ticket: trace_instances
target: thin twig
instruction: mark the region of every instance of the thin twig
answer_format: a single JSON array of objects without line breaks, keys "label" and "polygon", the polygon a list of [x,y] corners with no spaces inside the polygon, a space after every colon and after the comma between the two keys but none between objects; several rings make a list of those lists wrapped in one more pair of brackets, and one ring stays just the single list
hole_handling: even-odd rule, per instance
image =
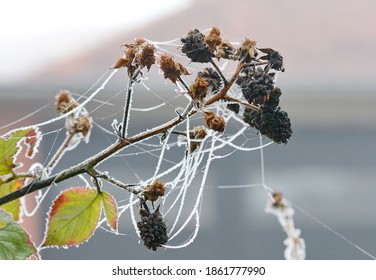
[{"label": "thin twig", "polygon": [[211,57],[210,62],[220,76],[221,78],[224,83],[225,86],[228,82],[221,70],[212,58]]},{"label": "thin twig", "polygon": [[132,76],[129,80],[127,88],[127,94],[126,101],[124,109],[122,127],[121,137],[123,140],[126,136],[126,134],[128,126],[128,118],[130,110],[130,106],[132,98],[133,88],[137,77],[140,73],[141,71],[141,67],[138,67]]},{"label": "thin twig", "polygon": [[[108,158],[112,155],[120,151],[130,145],[151,137],[165,132],[183,122],[185,120],[178,117],[167,122],[159,126],[149,130],[127,138],[122,138],[93,157],[77,165],[67,169],[57,174],[51,176],[43,180],[39,180],[25,186],[7,195],[0,198],[0,205],[4,204],[24,196],[27,194],[40,190],[49,186],[54,183],[58,183],[80,174],[87,173],[87,170],[94,167]],[[205,104],[207,106],[225,97],[228,91],[237,78],[244,66],[241,62],[228,84],[218,93],[210,98]],[[198,112],[195,110],[191,110],[187,116],[189,117]]]},{"label": "thin twig", "polygon": [[[98,173],[97,177],[105,180],[118,187],[126,190],[136,195],[137,195],[142,192],[142,189],[138,187],[139,186],[137,185],[127,185],[106,174],[102,173]],[[137,186],[137,187],[136,189],[135,186]]]},{"label": "thin twig", "polygon": [[49,163],[48,162],[47,169],[52,169],[57,163],[61,158],[65,151],[69,146],[69,145],[75,134],[76,133],[73,133],[69,132],[66,137],[64,141],[59,149]]},{"label": "thin twig", "polygon": [[250,108],[255,111],[259,112],[260,110],[260,108],[252,104],[250,104],[248,103],[233,97],[229,96],[224,96],[226,97],[222,98],[228,101],[235,102],[243,105],[249,108]]}]

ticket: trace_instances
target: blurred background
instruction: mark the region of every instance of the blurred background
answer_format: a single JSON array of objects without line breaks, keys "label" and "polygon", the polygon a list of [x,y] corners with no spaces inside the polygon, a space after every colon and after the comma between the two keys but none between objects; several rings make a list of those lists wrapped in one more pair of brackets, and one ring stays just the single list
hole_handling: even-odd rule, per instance
[{"label": "blurred background", "polygon": [[[39,0],[31,1],[14,0],[2,5],[0,37],[0,120],[1,134],[16,126],[41,122],[55,115],[53,103],[55,94],[61,89],[68,89],[74,93],[83,94],[123,55],[121,45],[139,37],[160,41],[175,39],[196,28],[202,31],[217,25],[222,31],[222,37],[231,41],[242,41],[246,36],[257,41],[259,47],[269,47],[279,51],[284,57],[286,71],[278,76],[277,84],[283,91],[281,106],[290,115],[294,133],[288,145],[271,145],[264,150],[266,183],[287,196],[296,207],[295,222],[306,242],[308,259],[366,259],[370,257],[343,239],[347,239],[376,257],[375,178],[376,101],[374,84],[376,53],[376,19],[373,14],[376,9],[376,2],[371,0],[353,1],[349,0],[317,1],[285,0],[256,1],[250,0],[218,1],[211,0],[65,1],[59,3]],[[79,247],[66,250],[48,249],[41,251],[44,259],[282,259],[285,235],[275,217],[264,212],[266,193],[262,188],[219,189],[219,185],[239,185],[261,183],[260,154],[256,153],[239,153],[223,161],[214,162],[205,191],[201,216],[201,227],[195,242],[184,249],[149,252],[139,243],[127,217],[120,219],[120,232],[127,234],[116,236],[100,229],[88,242]],[[68,182],[50,191],[50,196],[35,218],[30,228],[34,242],[40,242],[50,201],[62,190],[73,183]],[[93,154],[108,144],[99,129],[94,129],[89,145],[81,144],[79,152]],[[125,76],[118,75],[105,89],[100,97],[105,101],[126,85]],[[104,105],[95,121],[110,130],[114,107]],[[63,133],[44,136],[40,151],[40,161],[47,158],[56,137],[64,137]],[[114,161],[106,167],[116,178],[132,172]],[[139,174],[153,170],[142,159],[133,159],[131,167]],[[69,166],[70,161],[79,162],[79,154],[72,152],[61,163],[60,169]],[[149,122],[140,115],[130,133],[138,131]],[[159,84],[148,83],[156,93],[164,91],[165,81],[161,79]],[[38,109],[42,109],[16,125],[8,125]],[[57,125],[44,127],[43,132],[55,130]],[[225,166],[232,166],[228,173],[220,172]],[[330,229],[341,234],[343,238],[334,233]],[[144,105],[140,99],[138,108]]]}]

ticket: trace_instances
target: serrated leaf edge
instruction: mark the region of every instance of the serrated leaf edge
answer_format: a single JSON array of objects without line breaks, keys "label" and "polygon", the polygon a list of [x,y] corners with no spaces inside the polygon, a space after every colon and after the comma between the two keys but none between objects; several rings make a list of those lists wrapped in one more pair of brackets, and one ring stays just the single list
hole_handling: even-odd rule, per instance
[{"label": "serrated leaf edge", "polygon": [[42,249],[48,248],[67,249],[74,246],[74,247],[78,247],[88,242],[94,234],[95,233],[97,228],[98,228],[98,223],[102,214],[103,208],[102,206],[103,202],[101,198],[101,205],[100,210],[99,217],[97,221],[97,224],[92,232],[88,238],[80,243],[81,244],[76,244],[60,246],[56,245],[44,245],[45,242],[47,237],[48,228],[48,224],[52,208],[55,202],[60,196],[63,193],[69,190],[79,188],[94,189],[94,188],[87,186],[81,186],[79,187],[73,187],[66,189],[65,189],[58,194],[53,202],[49,208],[48,213],[48,215],[46,219],[46,225],[43,239],[41,243],[40,248],[44,248]]}]

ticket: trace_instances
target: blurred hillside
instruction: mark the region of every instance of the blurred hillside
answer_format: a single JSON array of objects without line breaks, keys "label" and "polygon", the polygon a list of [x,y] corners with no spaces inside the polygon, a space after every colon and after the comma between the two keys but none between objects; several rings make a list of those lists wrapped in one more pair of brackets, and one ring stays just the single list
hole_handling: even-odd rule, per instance
[{"label": "blurred hillside", "polygon": [[[65,88],[78,93],[86,91],[123,54],[121,45],[139,37],[144,37],[151,40],[160,41],[175,39],[186,34],[190,29],[206,30],[214,25],[222,29],[222,37],[231,41],[240,41],[247,37],[257,40],[259,47],[270,47],[276,49],[284,56],[286,72],[279,75],[277,84],[284,90],[285,108],[295,114],[297,122],[339,123],[345,120],[350,123],[369,122],[376,117],[376,114],[371,105],[374,99],[373,93],[373,80],[376,40],[376,18],[372,15],[376,7],[376,2],[371,0],[353,1],[349,0],[339,1],[302,1],[292,0],[252,1],[244,0],[219,2],[214,0],[200,1],[196,0],[187,8],[175,14],[130,32],[114,34],[112,39],[76,55],[48,66],[44,71],[35,73],[26,81],[14,87],[1,90],[2,95],[25,99],[29,96],[51,100],[59,89]],[[117,89],[124,84],[124,79],[114,79],[106,88]],[[317,115],[313,108],[320,109],[321,114]],[[350,115],[349,110],[359,112]],[[339,114],[333,114],[333,107]]]},{"label": "blurred hillside", "polygon": [[188,30],[196,28],[204,30],[214,26],[220,27],[223,33],[223,37],[233,41],[240,41],[246,36],[258,41],[259,47],[271,47],[281,52],[285,59],[287,71],[281,78],[281,82],[290,88],[322,88],[333,87],[350,90],[367,88],[372,85],[374,68],[376,41],[376,19],[373,14],[376,9],[376,2],[371,0],[353,1],[349,0],[337,1],[298,1],[294,0],[280,1],[276,0],[268,1],[251,1],[247,0],[227,1],[220,2],[213,0],[200,1],[195,0],[190,7],[164,19],[152,23],[145,27],[123,34],[115,34],[112,40],[51,66],[41,73],[36,73],[28,83],[44,85],[58,85],[62,87],[69,85],[87,87],[122,55],[121,45],[132,40],[137,37],[143,37],[157,41],[170,40],[185,35]]}]

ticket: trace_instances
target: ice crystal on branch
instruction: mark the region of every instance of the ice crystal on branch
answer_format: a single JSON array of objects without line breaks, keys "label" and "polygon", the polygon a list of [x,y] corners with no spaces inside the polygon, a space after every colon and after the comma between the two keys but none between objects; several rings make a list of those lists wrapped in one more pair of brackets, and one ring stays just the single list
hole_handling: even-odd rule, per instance
[{"label": "ice crystal on branch", "polygon": [[[65,118],[66,139],[59,146],[54,144],[50,151],[51,159],[47,164],[34,163],[27,174],[16,174],[15,157],[20,150],[19,142],[28,145],[27,156],[35,154],[40,135],[37,129],[19,131],[0,139],[0,151],[3,156],[0,162],[0,184],[1,190],[0,205],[12,202],[19,204],[18,198],[32,192],[41,190],[79,175],[86,185],[63,190],[53,202],[47,224],[47,230],[42,247],[67,247],[84,243],[107,221],[110,232],[118,232],[120,216],[129,209],[135,231],[147,249],[155,251],[159,248],[184,248],[194,241],[200,226],[200,214],[203,209],[203,195],[212,161],[228,157],[236,151],[246,152],[262,149],[269,144],[254,143],[254,133],[247,130],[256,131],[277,143],[287,143],[292,134],[291,122],[286,112],[280,108],[282,92],[276,85],[275,78],[278,72],[284,72],[283,59],[280,53],[270,48],[259,48],[255,40],[247,38],[237,43],[224,40],[218,27],[214,27],[209,31],[201,33],[198,29],[193,29],[179,39],[167,42],[154,42],[147,39],[137,39],[122,46],[124,53],[115,63],[108,76],[89,97],[83,96],[76,100],[68,90],[62,90],[57,94],[54,105],[60,116],[42,124],[50,124]],[[125,100],[119,111],[123,112],[122,121],[113,120],[114,133],[96,122],[95,111],[117,96],[112,96],[94,110],[89,111],[85,109],[87,103],[92,101],[117,72],[123,74],[128,86],[119,92]],[[157,157],[152,175],[142,172],[136,182],[128,183],[129,177],[114,178],[111,170],[100,170],[102,162],[110,158],[139,156],[144,154]],[[76,149],[82,140],[88,141],[92,130],[96,125],[115,140],[100,152],[91,147],[92,155],[64,171],[58,171],[56,167],[67,151]],[[293,230],[292,213],[287,202],[275,200],[268,209],[277,215],[288,236],[286,243],[286,258],[299,258],[303,256],[304,242],[300,239],[298,230]],[[128,136],[131,111],[152,112],[162,107],[164,111],[171,110],[173,117],[165,122]],[[163,103],[140,109],[132,106],[140,100],[131,97],[138,89],[136,85],[142,85],[162,99]],[[168,93],[176,98],[166,99],[158,95],[160,89],[149,89],[147,80],[151,78],[171,81],[175,89]],[[119,206],[115,199],[106,189],[110,184],[130,193],[129,199],[121,197]],[[20,177],[25,178],[31,182],[24,187],[19,187]],[[162,75],[150,75],[149,70],[154,66]],[[182,233],[192,229],[188,239],[181,238]],[[153,122],[160,120],[157,112],[153,118]],[[171,160],[172,153],[180,159]],[[36,201],[39,206],[42,200],[37,197]],[[227,148],[234,150],[227,154]],[[16,219],[19,212],[13,212]]]}]

